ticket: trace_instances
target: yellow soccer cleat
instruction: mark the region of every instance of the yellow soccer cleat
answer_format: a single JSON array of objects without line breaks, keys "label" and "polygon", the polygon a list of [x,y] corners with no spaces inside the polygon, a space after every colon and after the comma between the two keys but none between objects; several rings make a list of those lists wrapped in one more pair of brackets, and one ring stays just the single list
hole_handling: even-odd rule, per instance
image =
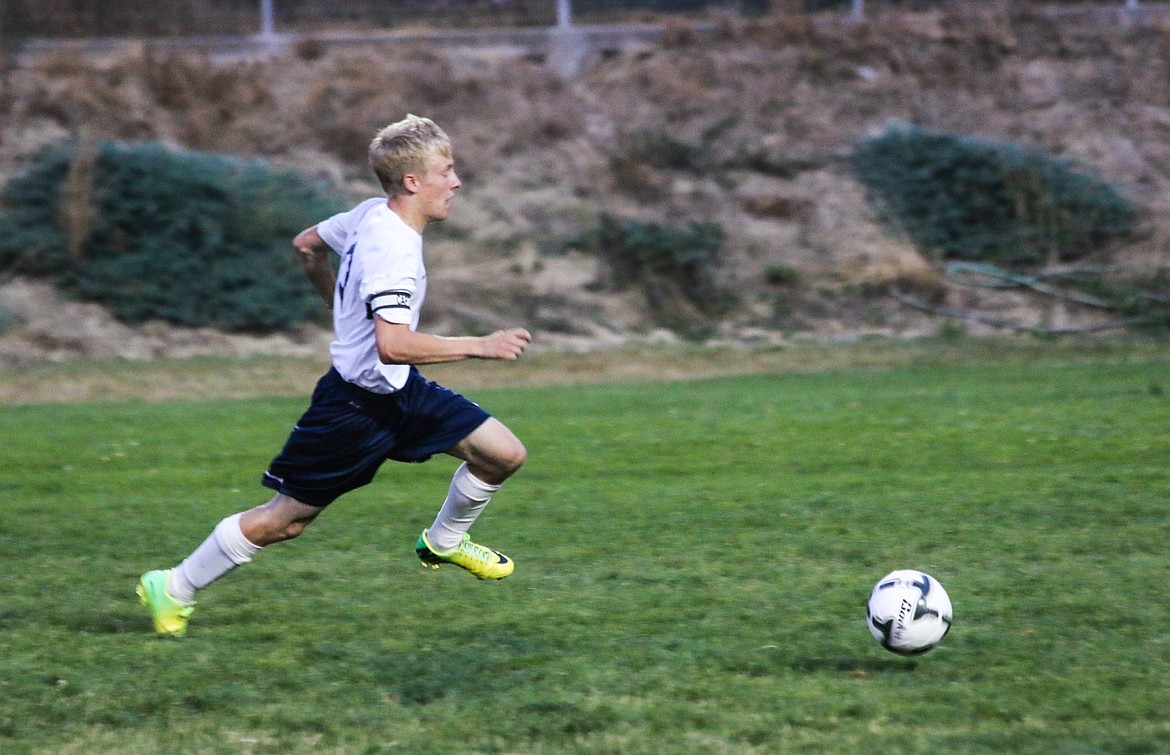
[{"label": "yellow soccer cleat", "polygon": [[469,534],[465,533],[459,546],[449,551],[439,552],[433,549],[424,530],[417,540],[415,550],[424,567],[437,568],[444,563],[450,563],[465,569],[480,579],[503,579],[514,572],[514,562],[503,554],[490,548],[471,542]]},{"label": "yellow soccer cleat", "polygon": [[170,574],[170,570],[157,570],[144,573],[138,583],[136,591],[141,603],[150,610],[155,630],[160,635],[179,637],[185,636],[188,620],[194,610],[194,605],[182,605],[171,598],[165,590]]}]

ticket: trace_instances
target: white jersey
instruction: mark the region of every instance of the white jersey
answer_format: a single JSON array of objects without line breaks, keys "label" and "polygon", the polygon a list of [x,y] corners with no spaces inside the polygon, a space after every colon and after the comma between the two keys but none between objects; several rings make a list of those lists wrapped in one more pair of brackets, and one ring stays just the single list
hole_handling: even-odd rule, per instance
[{"label": "white jersey", "polygon": [[317,225],[317,230],[322,239],[341,256],[334,296],[333,314],[335,338],[330,347],[333,366],[344,379],[372,392],[387,394],[400,389],[406,382],[410,369],[409,365],[386,365],[379,360],[375,341],[373,316],[416,330],[426,291],[426,275],[422,252],[422,237],[387,206],[386,197],[368,199],[348,211],[333,216]]}]

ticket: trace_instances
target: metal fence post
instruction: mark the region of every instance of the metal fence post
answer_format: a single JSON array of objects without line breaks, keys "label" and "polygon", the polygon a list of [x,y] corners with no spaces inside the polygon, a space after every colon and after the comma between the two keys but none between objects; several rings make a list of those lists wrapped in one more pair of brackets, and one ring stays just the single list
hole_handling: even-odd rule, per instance
[{"label": "metal fence post", "polygon": [[860,21],[864,20],[864,0],[852,0],[852,4],[850,12],[847,17],[848,20],[853,21]]},{"label": "metal fence post", "polygon": [[259,6],[260,18],[260,25],[259,32],[261,37],[266,38],[270,38],[275,34],[274,11],[273,0],[260,0]]},{"label": "metal fence post", "polygon": [[563,29],[571,26],[571,0],[557,0],[557,26]]}]

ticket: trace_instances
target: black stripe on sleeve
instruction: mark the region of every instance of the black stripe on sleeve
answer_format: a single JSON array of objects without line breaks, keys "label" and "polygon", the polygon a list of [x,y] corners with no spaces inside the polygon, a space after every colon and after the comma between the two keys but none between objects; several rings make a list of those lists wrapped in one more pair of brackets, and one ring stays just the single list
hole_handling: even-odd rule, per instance
[{"label": "black stripe on sleeve", "polygon": [[402,290],[389,290],[373,294],[367,302],[367,319],[372,319],[375,313],[385,309],[410,309],[411,292]]}]

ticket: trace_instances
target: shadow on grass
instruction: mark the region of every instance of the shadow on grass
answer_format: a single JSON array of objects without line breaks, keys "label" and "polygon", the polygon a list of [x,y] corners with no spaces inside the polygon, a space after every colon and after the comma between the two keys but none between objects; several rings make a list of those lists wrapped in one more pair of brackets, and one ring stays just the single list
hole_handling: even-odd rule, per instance
[{"label": "shadow on grass", "polygon": [[84,634],[108,634],[141,633],[145,635],[153,635],[153,628],[149,615],[144,607],[140,612],[129,611],[116,613],[97,612],[89,614],[75,614],[59,622],[59,625],[72,632]]},{"label": "shadow on grass", "polygon": [[857,674],[884,673],[903,673],[912,672],[917,669],[917,661],[911,660],[887,659],[825,658],[811,658],[793,662],[790,666],[793,670],[808,672],[832,671]]}]

